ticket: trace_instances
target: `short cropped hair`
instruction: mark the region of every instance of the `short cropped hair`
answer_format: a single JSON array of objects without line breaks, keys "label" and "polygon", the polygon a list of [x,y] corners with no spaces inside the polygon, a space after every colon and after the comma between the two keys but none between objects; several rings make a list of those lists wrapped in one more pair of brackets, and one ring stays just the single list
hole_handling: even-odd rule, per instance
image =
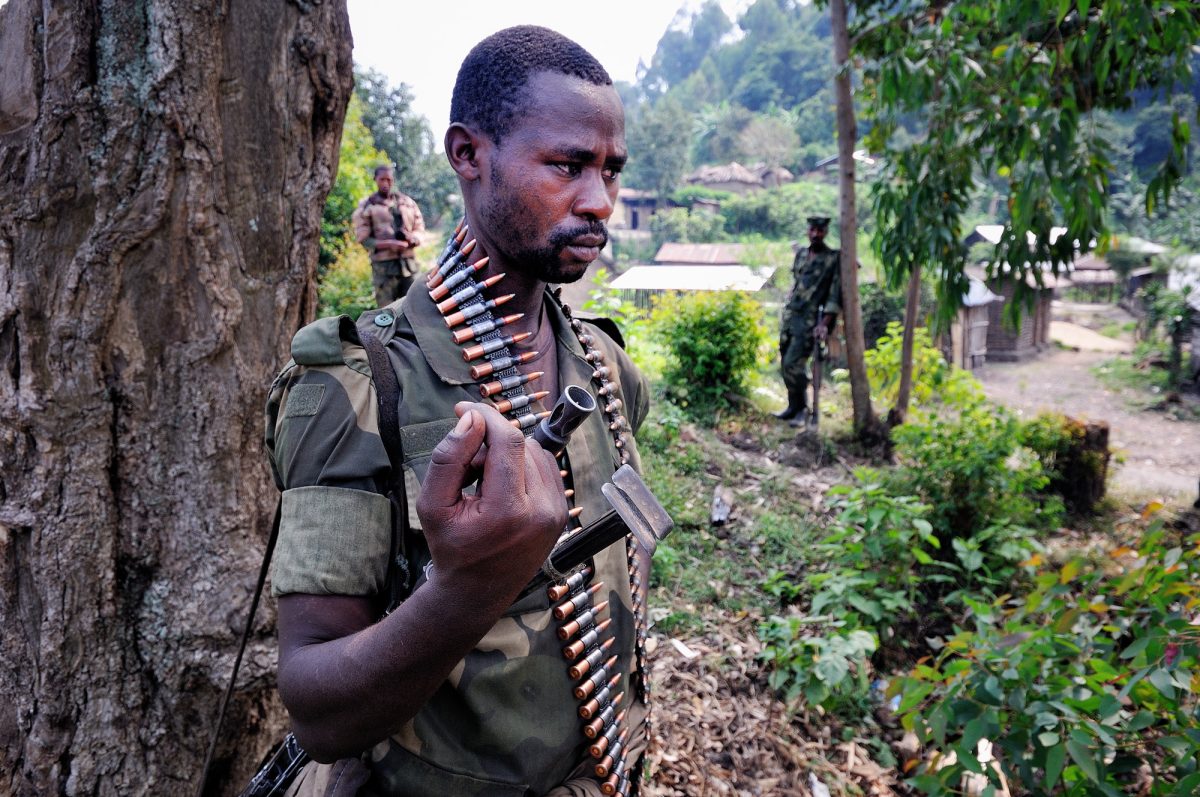
[{"label": "short cropped hair", "polygon": [[373,177],[377,177],[383,172],[394,172],[393,167],[389,164],[381,164],[376,166],[374,170]]},{"label": "short cropped hair", "polygon": [[475,127],[497,143],[511,130],[513,121],[525,111],[531,98],[525,89],[532,76],[540,72],[555,72],[576,77],[596,85],[612,85],[612,79],[598,61],[579,44],[556,32],[540,26],[522,25],[501,30],[478,43],[466,56],[458,73],[451,100],[450,122]]}]

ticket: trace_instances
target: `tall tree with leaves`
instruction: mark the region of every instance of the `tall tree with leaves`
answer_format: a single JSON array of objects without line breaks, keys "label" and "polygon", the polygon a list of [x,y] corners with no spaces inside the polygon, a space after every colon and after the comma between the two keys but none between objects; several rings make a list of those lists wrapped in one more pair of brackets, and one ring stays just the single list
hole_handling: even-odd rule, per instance
[{"label": "tall tree with leaves", "polygon": [[625,175],[625,179],[631,187],[657,191],[660,197],[669,197],[681,180],[687,167],[692,128],[691,119],[681,104],[671,96],[666,96],[653,103],[640,106],[627,126],[627,140],[630,156]]},{"label": "tall tree with leaves", "polygon": [[[1004,0],[882,3],[867,0],[857,3],[856,48],[867,59],[865,73],[874,125],[869,139],[871,150],[884,153],[885,166],[875,186],[876,245],[893,288],[909,281],[911,297],[924,265],[933,269],[941,322],[946,325],[960,306],[967,287],[962,222],[975,183],[998,176],[1006,186],[1004,232],[990,259],[990,273],[1014,284],[1009,320],[1014,323],[1047,269],[1056,272],[1106,237],[1110,178],[1114,171],[1112,143],[1094,119],[1094,110],[1130,108],[1137,92],[1170,94],[1174,87],[1191,85],[1192,46],[1200,37],[1200,7],[1189,0]],[[1146,196],[1146,212],[1166,201],[1185,173],[1189,123],[1177,109],[1166,124],[1165,145],[1157,152]],[[906,392],[901,391],[893,418],[903,420]],[[900,371],[906,383],[911,379],[911,350]],[[1065,235],[1052,234],[1054,226],[1066,227]],[[914,127],[918,135],[895,135]]]},{"label": "tall tree with leaves", "polygon": [[[892,279],[901,281],[922,263],[932,267],[944,321],[960,306],[966,286],[962,223],[967,197],[975,182],[997,176],[1006,183],[1004,232],[991,258],[991,270],[1015,284],[1014,314],[1048,267],[1057,271],[1105,238],[1110,175],[1114,172],[1111,143],[1094,122],[1093,110],[1130,108],[1138,91],[1169,94],[1174,86],[1191,84],[1192,47],[1200,38],[1200,4],[1184,0],[977,0],[973,2],[858,2],[857,52],[866,58],[865,74],[874,125],[869,139],[873,151],[884,151],[886,165],[873,192],[878,231],[875,244]],[[1170,118],[1170,144],[1156,164],[1146,195],[1146,210],[1167,199],[1184,174],[1190,125],[1177,110]],[[893,134],[914,122],[919,135],[899,137]],[[1066,227],[1065,235],[1052,235],[1053,226]]]},{"label": "tall tree with leaves", "polygon": [[881,429],[870,400],[870,387],[865,364],[865,344],[858,284],[856,189],[856,172],[853,154],[856,146],[857,126],[852,89],[848,8],[846,0],[829,0],[836,68],[835,83],[839,177],[839,217],[843,322],[845,331],[847,362],[851,385],[853,425],[857,437],[866,442],[875,442],[881,435]]}]

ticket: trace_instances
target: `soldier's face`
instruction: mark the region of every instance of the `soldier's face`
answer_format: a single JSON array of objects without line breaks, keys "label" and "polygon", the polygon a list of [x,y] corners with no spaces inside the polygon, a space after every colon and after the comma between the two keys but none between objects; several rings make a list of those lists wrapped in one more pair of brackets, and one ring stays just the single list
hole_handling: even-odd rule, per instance
[{"label": "soldier's face", "polygon": [[523,115],[495,149],[482,184],[480,213],[493,239],[492,246],[500,248],[512,264],[527,268],[544,282],[572,282],[580,279],[607,241],[606,220],[611,216],[619,187],[619,174],[626,160],[623,107],[615,90],[609,86],[596,86],[584,80],[554,72],[536,74],[525,88],[531,99]]},{"label": "soldier's face", "polygon": [[814,226],[810,226],[808,232],[808,236],[811,242],[814,243],[822,242],[826,236],[826,229],[824,228]]},{"label": "soldier's face", "polygon": [[390,171],[382,171],[376,175],[374,179],[380,194],[385,195],[389,194],[392,188],[394,180],[394,174]]}]

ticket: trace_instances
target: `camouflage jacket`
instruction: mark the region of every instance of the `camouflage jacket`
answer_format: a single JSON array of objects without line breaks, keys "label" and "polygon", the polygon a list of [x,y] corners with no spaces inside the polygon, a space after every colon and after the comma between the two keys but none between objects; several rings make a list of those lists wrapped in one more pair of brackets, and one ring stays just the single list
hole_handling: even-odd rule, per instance
[{"label": "camouflage jacket", "polygon": [[413,199],[405,194],[393,191],[386,199],[381,199],[378,193],[374,193],[360,201],[352,216],[352,225],[356,240],[368,250],[372,261],[376,262],[411,257],[412,244],[400,252],[376,252],[376,241],[402,238],[414,243],[420,243],[421,234],[425,229],[422,213]]},{"label": "camouflage jacket", "polygon": [[[539,590],[515,603],[403,730],[370,751],[371,780],[359,795],[542,795],[569,780],[571,788],[554,794],[600,795],[597,781],[581,777],[586,756],[572,689],[545,591]],[[275,381],[268,404],[266,441],[277,483],[283,491],[282,521],[272,577],[274,594],[300,593],[376,596],[384,589],[390,538],[389,503],[382,493],[389,480],[389,460],[378,432],[378,411],[365,350],[338,335],[339,319],[329,317],[300,330],[292,342],[292,361]],[[427,293],[415,287],[408,297],[381,312],[374,320],[401,385],[399,412],[410,520],[419,540],[420,523],[414,509],[434,445],[455,425],[454,403],[480,400],[474,381]],[[572,437],[565,457],[585,525],[608,510],[599,489],[620,463],[602,414],[596,412]],[[597,599],[609,599],[623,685],[629,690],[634,630],[624,545],[616,544],[595,557],[596,576],[607,588]],[[588,330],[616,370],[628,419],[636,430],[648,411],[648,386],[627,356],[598,326]],[[559,307],[547,294],[546,309],[557,343],[559,385],[582,384],[594,392],[590,365]],[[318,794],[329,767],[311,763],[291,794]],[[639,720],[646,710],[636,699],[630,707],[630,721]],[[430,560],[427,548],[412,556],[418,569]],[[630,439],[633,465],[638,465],[636,447]]]},{"label": "camouflage jacket", "polygon": [[809,333],[815,324],[818,307],[825,314],[839,314],[841,309],[840,266],[840,249],[829,249],[814,253],[806,246],[796,253],[792,268],[794,283],[784,308],[783,328],[791,328],[795,334]]}]

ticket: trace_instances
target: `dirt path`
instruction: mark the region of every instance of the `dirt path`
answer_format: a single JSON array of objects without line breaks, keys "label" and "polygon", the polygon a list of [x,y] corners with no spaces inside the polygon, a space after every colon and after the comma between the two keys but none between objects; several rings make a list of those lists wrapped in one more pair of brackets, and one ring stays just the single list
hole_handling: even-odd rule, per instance
[{"label": "dirt path", "polygon": [[1160,498],[1172,503],[1183,502],[1190,504],[1197,497],[1197,481],[1200,477],[1200,423],[1176,420],[1170,414],[1153,410],[1137,411],[1129,405],[1135,393],[1127,390],[1110,390],[1100,383],[1091,371],[1093,367],[1114,357],[1113,353],[1055,349],[1022,363],[987,363],[977,373],[989,397],[1028,418],[1042,410],[1053,410],[1077,417],[1107,421],[1111,429],[1110,446],[1126,460],[1117,466],[1111,484],[1112,490],[1131,498]]}]

